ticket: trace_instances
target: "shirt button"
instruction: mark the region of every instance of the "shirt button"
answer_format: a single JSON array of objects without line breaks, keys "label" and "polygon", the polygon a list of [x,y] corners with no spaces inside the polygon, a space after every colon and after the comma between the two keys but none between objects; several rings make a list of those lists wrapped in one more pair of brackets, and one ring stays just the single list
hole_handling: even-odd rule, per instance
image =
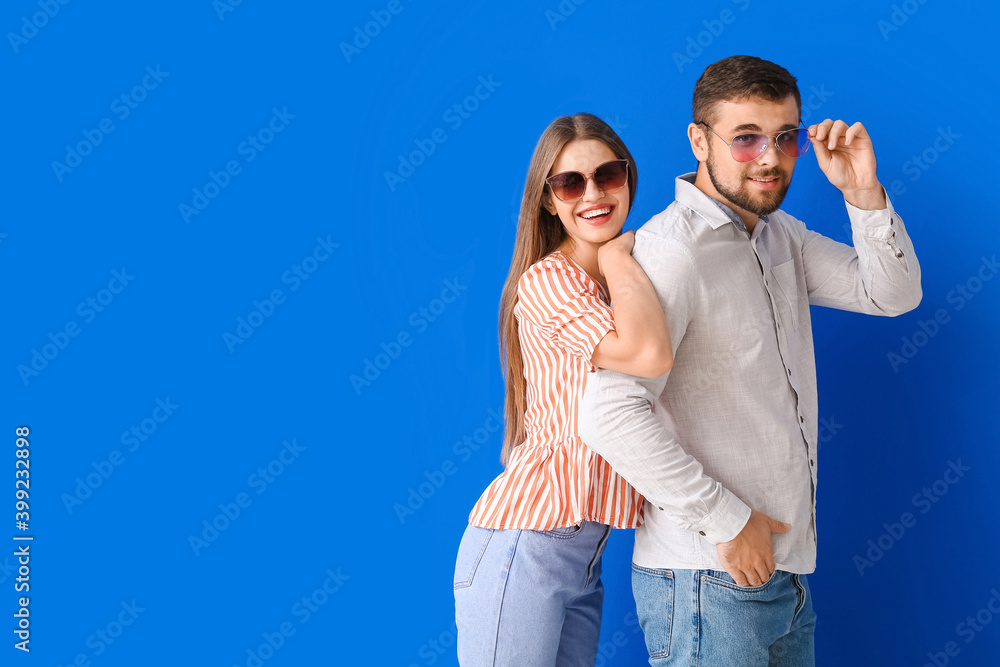
[{"label": "shirt button", "polygon": [[699,531],[699,534],[702,536],[706,536],[706,533],[703,531]]},{"label": "shirt button", "polygon": [[791,375],[791,371],[789,367],[788,369],[786,369],[787,371],[789,376]]},{"label": "shirt button", "polygon": [[811,459],[810,460],[810,465],[814,467],[815,465],[815,461]]},{"label": "shirt button", "polygon": [[800,423],[804,423],[804,417],[800,415]]},{"label": "shirt button", "polygon": [[897,252],[896,256],[897,258],[901,258],[903,257],[903,253],[901,252]]},{"label": "shirt button", "polygon": [[663,508],[658,506],[658,509],[661,511],[663,511]]}]

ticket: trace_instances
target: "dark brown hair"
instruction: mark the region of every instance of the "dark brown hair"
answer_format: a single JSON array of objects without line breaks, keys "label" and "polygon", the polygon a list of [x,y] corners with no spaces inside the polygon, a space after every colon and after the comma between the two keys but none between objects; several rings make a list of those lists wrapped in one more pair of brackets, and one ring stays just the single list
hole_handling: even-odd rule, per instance
[{"label": "dark brown hair", "polygon": [[504,416],[506,424],[501,460],[505,466],[513,448],[524,442],[526,435],[524,423],[527,391],[523,361],[514,309],[517,303],[517,289],[520,278],[530,266],[558,248],[568,236],[558,216],[550,214],[543,205],[552,196],[545,181],[561,151],[570,141],[592,139],[604,143],[618,159],[628,159],[629,208],[634,200],[637,181],[635,162],[624,143],[609,125],[596,116],[585,112],[569,116],[561,116],[552,121],[539,138],[530,162],[522,198],[511,266],[501,296],[499,312],[499,332],[501,363],[504,373],[506,386]]},{"label": "dark brown hair", "polygon": [[740,55],[728,57],[707,66],[694,87],[692,117],[695,123],[701,122],[711,125],[714,121],[714,106],[721,101],[737,101],[753,98],[758,98],[773,102],[780,102],[790,95],[794,96],[797,106],[801,112],[801,99],[795,78],[784,68],[774,63],[756,57]]}]

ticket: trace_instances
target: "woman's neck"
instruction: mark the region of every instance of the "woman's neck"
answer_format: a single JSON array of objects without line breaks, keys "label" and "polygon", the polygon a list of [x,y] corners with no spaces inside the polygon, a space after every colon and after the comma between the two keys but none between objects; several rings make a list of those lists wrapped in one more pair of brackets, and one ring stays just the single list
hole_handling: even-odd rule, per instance
[{"label": "woman's neck", "polygon": [[607,282],[604,276],[599,272],[598,253],[599,247],[591,244],[574,244],[564,243],[558,248],[561,252],[569,257],[586,271],[590,276],[607,290]]}]

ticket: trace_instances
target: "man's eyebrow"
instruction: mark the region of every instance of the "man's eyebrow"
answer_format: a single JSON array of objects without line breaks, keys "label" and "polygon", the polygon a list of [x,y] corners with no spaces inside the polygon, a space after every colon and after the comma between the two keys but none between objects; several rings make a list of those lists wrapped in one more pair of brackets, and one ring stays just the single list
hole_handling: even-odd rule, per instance
[{"label": "man's eyebrow", "polygon": [[[733,132],[737,133],[746,132],[762,132],[761,128],[757,124],[751,123],[745,123],[733,128]],[[777,131],[779,132],[797,128],[799,126],[789,123],[784,125]]]}]

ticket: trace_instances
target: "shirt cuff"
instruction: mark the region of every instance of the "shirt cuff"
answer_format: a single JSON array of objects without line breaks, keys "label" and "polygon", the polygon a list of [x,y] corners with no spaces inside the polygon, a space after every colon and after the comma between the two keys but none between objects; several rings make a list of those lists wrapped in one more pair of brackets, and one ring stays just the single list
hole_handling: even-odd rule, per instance
[{"label": "shirt cuff", "polygon": [[880,210],[867,210],[858,208],[844,200],[853,229],[861,231],[864,236],[890,241],[894,239],[896,222],[899,218],[895,212],[887,192],[883,189],[887,206]]},{"label": "shirt cuff", "polygon": [[731,492],[727,489],[722,488],[722,497],[713,510],[690,528],[714,545],[732,540],[740,533],[750,518],[751,509]]}]

